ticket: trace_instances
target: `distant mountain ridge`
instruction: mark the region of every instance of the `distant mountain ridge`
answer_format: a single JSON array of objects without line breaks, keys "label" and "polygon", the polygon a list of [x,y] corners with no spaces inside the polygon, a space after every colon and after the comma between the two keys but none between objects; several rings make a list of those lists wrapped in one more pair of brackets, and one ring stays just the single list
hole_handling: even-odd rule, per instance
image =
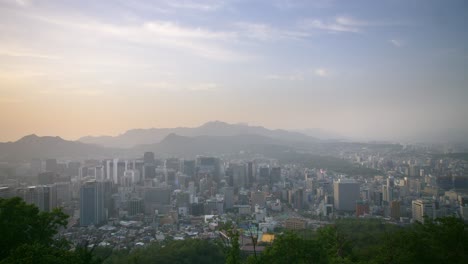
[{"label": "distant mountain ridge", "polygon": [[130,150],[136,153],[142,153],[146,151],[151,151],[158,155],[185,157],[192,157],[198,155],[213,155],[238,153],[242,151],[245,152],[263,152],[264,149],[274,147],[284,149],[294,148],[289,142],[260,135],[248,134],[225,136],[202,136],[188,137],[175,134],[171,134],[158,143],[146,145],[140,145]]},{"label": "distant mountain ridge", "polygon": [[89,158],[102,157],[107,155],[113,151],[112,149],[108,149],[100,146],[65,140],[59,137],[54,137],[48,136],[40,137],[34,134],[23,137],[15,142],[0,143],[0,160],[29,160],[35,158]]},{"label": "distant mountain ridge", "polygon": [[91,136],[83,137],[77,140],[83,143],[99,145],[104,147],[123,148],[131,148],[140,145],[145,145],[158,143],[171,134],[187,137],[210,136],[220,136],[253,135],[258,135],[278,139],[290,141],[295,141],[314,142],[318,139],[306,135],[302,133],[278,129],[272,130],[259,126],[251,126],[244,124],[230,124],[219,121],[211,121],[213,122],[208,122],[198,127],[191,128],[187,127],[165,128],[133,129],[115,137],[109,136],[101,136],[95,137]]}]

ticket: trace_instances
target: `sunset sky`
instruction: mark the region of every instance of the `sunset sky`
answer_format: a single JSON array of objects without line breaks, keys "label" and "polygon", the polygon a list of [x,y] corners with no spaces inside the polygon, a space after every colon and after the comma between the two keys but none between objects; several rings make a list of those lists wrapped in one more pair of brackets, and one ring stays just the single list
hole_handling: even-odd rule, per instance
[{"label": "sunset sky", "polygon": [[265,0],[200,1],[162,0],[151,1],[99,0],[0,0],[0,141],[16,140],[27,134],[50,135],[73,139],[88,135],[115,135],[133,128],[196,126],[211,120],[220,120],[232,123],[245,122],[270,128],[300,129],[305,128],[320,128],[341,135],[355,138],[398,139],[428,134],[449,135],[454,132],[468,134],[468,1],[393,0],[389,1]]}]

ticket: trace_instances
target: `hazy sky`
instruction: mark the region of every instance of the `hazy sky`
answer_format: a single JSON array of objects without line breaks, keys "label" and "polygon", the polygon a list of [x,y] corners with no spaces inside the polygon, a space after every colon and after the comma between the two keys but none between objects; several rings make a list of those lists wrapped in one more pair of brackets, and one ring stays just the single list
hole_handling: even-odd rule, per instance
[{"label": "hazy sky", "polygon": [[271,128],[320,128],[351,137],[393,138],[468,131],[468,1],[393,0],[389,1],[263,0],[204,1],[160,0],[135,1],[113,0],[0,0],[0,141],[15,140],[27,134],[56,135],[72,140],[85,135],[117,134],[131,128],[197,126],[207,121],[246,122]]}]

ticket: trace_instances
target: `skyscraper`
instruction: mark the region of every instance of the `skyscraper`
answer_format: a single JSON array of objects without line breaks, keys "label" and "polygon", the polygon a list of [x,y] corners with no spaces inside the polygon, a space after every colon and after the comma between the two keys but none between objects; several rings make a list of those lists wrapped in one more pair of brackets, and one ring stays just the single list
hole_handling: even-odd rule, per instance
[{"label": "skyscraper", "polygon": [[225,209],[229,209],[233,208],[234,200],[234,188],[232,187],[225,187],[223,188],[224,198],[224,207]]},{"label": "skyscraper", "polygon": [[424,216],[426,216],[433,219],[435,214],[435,208],[434,204],[431,200],[427,199],[418,199],[412,201],[412,216],[414,221],[418,221],[422,223],[424,223]]},{"label": "skyscraper", "polygon": [[355,209],[356,201],[360,199],[360,188],[359,183],[353,180],[347,179],[340,179],[334,182],[334,205],[336,210],[347,211],[354,211]]},{"label": "skyscraper", "polygon": [[154,165],[155,161],[155,157],[153,152],[145,152],[144,155],[144,162],[145,164],[149,164]]},{"label": "skyscraper", "polygon": [[84,183],[81,187],[80,192],[80,226],[98,225],[102,224],[106,219],[106,215],[104,205],[104,190],[102,182],[93,181],[89,181]]},{"label": "skyscraper", "polygon": [[46,162],[46,166],[45,170],[48,172],[57,172],[57,160],[55,159],[47,159]]}]

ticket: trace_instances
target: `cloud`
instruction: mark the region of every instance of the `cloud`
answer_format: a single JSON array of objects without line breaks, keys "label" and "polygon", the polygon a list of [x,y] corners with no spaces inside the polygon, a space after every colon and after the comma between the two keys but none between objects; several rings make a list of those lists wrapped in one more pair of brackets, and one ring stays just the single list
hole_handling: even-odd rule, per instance
[{"label": "cloud", "polygon": [[358,20],[354,18],[345,16],[339,16],[332,19],[325,20],[321,19],[309,19],[303,20],[300,24],[303,28],[308,29],[315,29],[320,30],[337,33],[341,32],[358,33],[362,31],[362,28],[369,25],[369,23],[364,21]]},{"label": "cloud", "polygon": [[333,0],[311,0],[307,1],[287,0],[272,0],[270,1],[274,4],[272,5],[277,8],[282,10],[287,9],[293,9],[302,8],[306,6],[308,6],[314,8],[328,8],[332,6],[333,6]]},{"label": "cloud", "polygon": [[180,88],[178,84],[172,82],[164,81],[157,81],[155,82],[148,82],[143,84],[144,87],[156,90],[173,91],[180,90]]},{"label": "cloud", "polygon": [[322,77],[330,76],[329,75],[329,74],[328,70],[322,68],[318,68],[314,70],[315,75]]},{"label": "cloud", "polygon": [[26,57],[38,59],[43,59],[54,60],[61,59],[61,57],[47,54],[43,54],[24,52],[12,51],[4,50],[0,50],[0,56],[19,57]]},{"label": "cloud", "polygon": [[191,83],[184,83],[169,81],[158,81],[154,82],[148,82],[143,84],[143,87],[153,90],[160,91],[181,92],[182,91],[214,91],[219,89],[220,85],[216,83],[212,82],[196,83],[195,84]]},{"label": "cloud", "polygon": [[400,40],[395,39],[391,39],[388,41],[396,47],[398,47],[398,48],[403,46],[405,44]]},{"label": "cloud", "polygon": [[166,3],[170,6],[170,7],[182,9],[188,9],[200,11],[213,11],[217,10],[223,6],[225,2],[219,1],[186,1],[188,0],[182,1],[171,0]]},{"label": "cloud", "polygon": [[105,91],[98,89],[77,89],[79,90],[74,90],[70,93],[76,94],[74,95],[91,96],[99,96],[105,93],[103,92]]},{"label": "cloud", "polygon": [[190,87],[189,90],[194,91],[214,91],[219,89],[221,87],[216,83],[210,82],[208,83],[200,83]]},{"label": "cloud", "polygon": [[270,74],[266,76],[265,75],[265,79],[270,80],[277,80],[294,81],[300,81],[304,80],[304,77],[302,73],[295,73],[297,74],[284,75]]},{"label": "cloud", "polygon": [[250,39],[258,40],[263,41],[268,41],[286,39],[298,39],[308,37],[311,35],[306,32],[297,30],[283,29],[276,28],[269,25],[260,23],[239,22],[234,24],[238,31],[238,35]]},{"label": "cloud", "polygon": [[336,33],[338,32],[342,32],[359,33],[361,30],[359,26],[351,24],[346,20],[337,18],[331,21],[325,21],[318,19],[309,19],[302,22],[302,25],[306,28],[322,30]]},{"label": "cloud", "polygon": [[154,45],[163,46],[170,49],[177,49],[198,56],[210,59],[222,61],[245,61],[251,59],[251,56],[245,54],[237,51],[232,47],[238,36],[236,32],[226,31],[218,31],[200,27],[182,25],[173,21],[161,20],[141,21],[124,24],[108,23],[101,22],[82,16],[67,18],[51,15],[48,16],[42,15],[22,14],[26,17],[39,21],[55,25],[67,30],[66,34],[72,34],[78,41],[83,35],[83,39],[90,39],[90,33],[94,34],[94,38],[103,38],[110,37],[118,39],[119,41],[154,47]]}]

